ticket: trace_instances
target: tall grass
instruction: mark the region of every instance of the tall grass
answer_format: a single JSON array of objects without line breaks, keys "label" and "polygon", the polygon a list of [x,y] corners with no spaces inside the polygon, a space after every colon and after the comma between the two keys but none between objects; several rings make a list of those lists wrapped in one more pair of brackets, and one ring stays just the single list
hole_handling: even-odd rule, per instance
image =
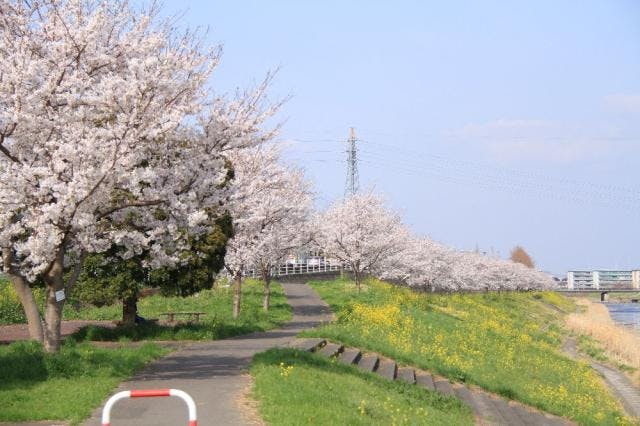
[{"label": "tall grass", "polygon": [[586,299],[580,299],[577,303],[584,308],[583,312],[570,314],[566,319],[566,323],[569,328],[577,333],[587,335],[598,341],[608,358],[635,368],[640,368],[640,336],[634,332],[617,325],[612,320],[606,307],[600,304],[592,302]]}]

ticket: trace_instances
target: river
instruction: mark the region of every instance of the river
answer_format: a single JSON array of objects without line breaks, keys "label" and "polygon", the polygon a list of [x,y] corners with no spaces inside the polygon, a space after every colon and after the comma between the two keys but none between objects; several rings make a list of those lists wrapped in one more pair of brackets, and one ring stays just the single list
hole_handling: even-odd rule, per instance
[{"label": "river", "polygon": [[616,323],[635,329],[636,332],[640,332],[640,304],[636,303],[606,303],[606,305],[612,318]]}]

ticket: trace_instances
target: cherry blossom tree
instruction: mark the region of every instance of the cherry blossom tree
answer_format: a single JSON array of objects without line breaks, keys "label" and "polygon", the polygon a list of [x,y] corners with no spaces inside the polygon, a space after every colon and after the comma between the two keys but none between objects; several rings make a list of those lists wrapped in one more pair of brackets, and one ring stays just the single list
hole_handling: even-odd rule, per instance
[{"label": "cherry blossom tree", "polygon": [[[45,0],[37,2],[0,0],[0,49],[4,65],[0,78],[0,241],[3,271],[11,280],[25,309],[32,338],[42,340],[46,351],[55,351],[59,348],[60,324],[65,289],[68,293],[79,274],[87,253],[102,252],[117,244],[124,259],[144,253],[149,267],[179,263],[179,253],[189,248],[189,236],[206,233],[226,193],[221,187],[227,173],[223,152],[256,144],[271,137],[271,132],[261,132],[260,125],[274,110],[262,107],[265,84],[232,100],[210,97],[205,84],[218,61],[218,49],[203,50],[193,32],[177,35],[169,22],[159,21],[156,9],[136,11],[124,0],[101,1]],[[43,326],[29,284],[41,278],[46,286],[46,303]]]},{"label": "cherry blossom tree", "polygon": [[316,220],[316,243],[327,256],[337,259],[350,267],[353,272],[358,292],[360,290],[363,273],[368,270],[374,270],[389,257],[402,253],[410,236],[406,229],[402,224],[399,216],[387,210],[381,198],[371,194],[356,194],[334,204]]},{"label": "cherry blossom tree", "polygon": [[257,205],[261,211],[260,220],[255,225],[254,231],[259,230],[259,244],[255,246],[253,261],[253,266],[259,269],[264,284],[263,305],[263,310],[268,311],[270,304],[270,285],[274,268],[278,267],[285,262],[288,256],[300,250],[309,244],[311,239],[311,234],[307,224],[312,200],[312,195],[309,183],[305,181],[301,171],[284,169],[280,176],[281,184],[273,188],[272,194],[259,200]]},{"label": "cherry blossom tree", "polygon": [[377,275],[381,278],[400,282],[411,287],[424,289],[428,291],[441,290],[448,291],[458,289],[459,285],[455,280],[453,269],[457,252],[428,238],[410,238],[406,241],[404,249],[385,259],[378,267]]},{"label": "cherry blossom tree", "polygon": [[312,198],[309,183],[305,181],[301,171],[289,168],[279,161],[279,151],[272,146],[239,151],[230,157],[233,165],[234,175],[229,206],[233,222],[234,234],[227,247],[225,262],[227,268],[234,280],[233,314],[235,319],[240,314],[242,274],[249,267],[258,268],[264,282],[263,310],[268,310],[270,301],[270,287],[272,268],[282,263],[287,256],[306,242],[304,224],[308,215]]},{"label": "cherry blossom tree", "polygon": [[553,280],[546,274],[528,268],[522,265],[472,252],[463,252],[452,249],[426,238],[417,238],[409,241],[404,250],[386,259],[380,266],[378,274],[381,278],[397,281],[411,287],[420,288],[432,291],[474,291],[547,289],[553,287]]}]

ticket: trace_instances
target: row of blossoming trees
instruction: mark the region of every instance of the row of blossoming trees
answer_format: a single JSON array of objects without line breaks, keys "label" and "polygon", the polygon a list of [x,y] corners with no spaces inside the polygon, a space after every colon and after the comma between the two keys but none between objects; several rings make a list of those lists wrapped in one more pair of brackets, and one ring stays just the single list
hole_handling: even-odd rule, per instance
[{"label": "row of blossoming trees", "polygon": [[347,264],[353,272],[356,284],[360,288],[361,277],[366,272],[370,274],[415,288],[436,291],[473,291],[546,289],[554,287],[554,282],[549,275],[529,268],[521,264],[485,256],[478,253],[458,251],[438,243],[426,237],[416,237],[403,225],[398,215],[386,209],[380,197],[365,194],[353,196],[332,206],[328,211],[316,219],[318,232],[315,241],[326,254]]},{"label": "row of blossoming trees", "polygon": [[[5,67],[0,75],[0,241],[3,274],[11,280],[25,310],[32,338],[42,341],[47,351],[58,351],[62,310],[67,296],[81,275],[86,259],[97,253],[109,253],[111,261],[137,259],[145,269],[179,267],[199,252],[221,217],[232,217],[233,235],[227,245],[224,263],[234,282],[233,315],[240,314],[242,277],[248,267],[259,271],[264,281],[264,308],[268,310],[271,270],[300,248],[313,246],[351,266],[359,286],[363,272],[426,288],[465,289],[533,288],[548,285],[548,278],[513,264],[450,250],[429,240],[413,238],[396,216],[386,211],[378,197],[354,196],[311,218],[312,189],[301,172],[285,165],[271,142],[276,132],[264,127],[277,108],[264,100],[268,82],[230,98],[213,94],[206,85],[219,60],[219,49],[205,50],[193,32],[177,33],[171,21],[160,20],[157,9],[135,10],[125,0],[95,1],[65,0],[0,0],[0,50]],[[46,288],[45,310],[42,317],[31,289],[36,282]]]}]

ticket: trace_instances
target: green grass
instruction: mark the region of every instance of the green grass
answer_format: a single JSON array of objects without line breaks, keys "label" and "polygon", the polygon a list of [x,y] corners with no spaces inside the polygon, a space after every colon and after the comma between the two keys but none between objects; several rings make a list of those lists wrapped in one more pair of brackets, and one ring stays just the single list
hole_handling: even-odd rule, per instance
[{"label": "green grass", "polygon": [[[262,282],[247,279],[243,285],[241,315],[236,321],[232,317],[232,289],[224,287],[200,292],[197,296],[181,297],[165,297],[158,295],[142,298],[138,304],[139,315],[145,318],[159,318],[162,312],[206,312],[198,324],[181,324],[169,326],[150,323],[135,326],[111,328],[92,326],[85,327],[73,335],[74,340],[102,340],[106,341],[129,340],[214,340],[273,328],[289,320],[292,314],[281,286],[276,283],[272,284],[271,306],[268,314],[262,311]],[[115,305],[100,308],[92,307],[75,311],[67,306],[64,313],[64,319],[101,320],[116,320],[121,318],[121,305]]]},{"label": "green grass", "polygon": [[593,359],[597,361],[606,362],[610,361],[606,355],[604,351],[598,342],[590,336],[584,335],[579,335],[577,341],[579,351],[589,356]]},{"label": "green grass", "polygon": [[352,366],[348,366],[304,352],[288,349],[273,349],[255,356],[251,368],[251,373],[255,379],[252,395],[259,403],[259,410],[264,420],[270,425],[301,425],[305,424],[322,425],[344,424],[353,425],[398,425],[402,424],[441,425],[473,425],[473,418],[469,409],[457,400],[409,384],[389,381],[370,373],[365,373]]},{"label": "green grass", "polygon": [[445,295],[416,293],[409,290],[374,281],[369,282],[359,295],[351,282],[338,280],[329,282],[316,282],[311,284],[337,313],[337,322],[305,334],[330,339],[381,353],[398,361],[436,372],[456,380],[474,383],[488,390],[562,416],[571,418],[582,424],[596,425],[617,424],[623,420],[620,408],[595,372],[585,363],[572,360],[562,354],[559,349],[563,335],[562,314],[576,309],[570,300],[556,293],[494,293]]},{"label": "green grass", "polygon": [[58,354],[45,354],[41,346],[34,342],[18,342],[5,346],[0,346],[0,421],[12,422],[46,420],[65,420],[76,424],[89,416],[94,408],[111,393],[114,387],[148,362],[168,352],[151,343],[135,348],[125,348],[107,349],[97,348],[87,343],[77,344],[70,342],[65,343]]}]

